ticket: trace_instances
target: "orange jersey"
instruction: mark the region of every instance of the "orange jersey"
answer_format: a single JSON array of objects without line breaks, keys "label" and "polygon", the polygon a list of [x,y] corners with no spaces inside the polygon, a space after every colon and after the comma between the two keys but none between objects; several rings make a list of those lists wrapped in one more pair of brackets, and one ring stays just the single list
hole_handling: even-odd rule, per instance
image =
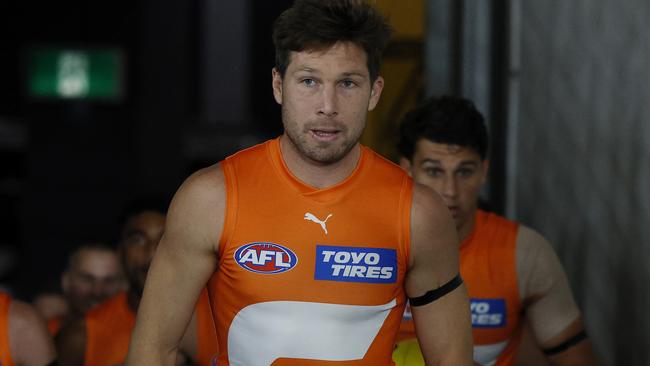
[{"label": "orange jersey", "polygon": [[197,366],[213,366],[213,360],[215,360],[218,353],[218,346],[217,337],[207,291],[204,289],[201,294],[196,306],[197,326],[197,338],[198,342],[197,349],[197,357],[196,362]]},{"label": "orange jersey", "polygon": [[281,154],[278,138],[235,154],[221,163],[226,182],[227,204],[223,233],[219,248],[219,267],[209,282],[209,290],[215,315],[220,351],[219,366],[236,365],[258,366],[277,365],[392,365],[391,354],[405,304],[404,281],[408,260],[412,181],[400,168],[363,146],[358,165],[347,179],[332,187],[317,189],[303,183],[287,169]]},{"label": "orange jersey", "polygon": [[132,330],[135,324],[135,313],[130,309],[128,305],[126,292],[122,292],[92,309],[85,315],[86,331],[86,341],[85,360],[84,364],[87,366],[107,366],[122,365],[125,361],[127,354]]},{"label": "orange jersey", "polygon": [[[135,313],[128,307],[126,292],[123,292],[92,309],[86,316],[86,329],[87,335],[86,342],[85,365],[108,366],[121,365],[126,361],[131,334],[135,325]],[[218,352],[216,333],[212,320],[212,316],[206,290],[203,289],[196,307],[197,315],[197,366],[212,366],[212,360]]]},{"label": "orange jersey", "polygon": [[10,308],[11,298],[8,294],[4,293],[0,293],[0,366],[13,366],[13,363],[11,355],[9,337],[9,312]]},{"label": "orange jersey", "polygon": [[[516,348],[520,342],[522,305],[520,299],[517,277],[515,252],[518,224],[497,215],[478,210],[474,230],[462,243],[460,249],[461,274],[467,287],[470,299],[474,345],[474,361],[481,365],[513,365]],[[415,332],[410,312],[406,309],[400,331],[400,339],[415,338]]]},{"label": "orange jersey", "polygon": [[51,318],[47,321],[47,327],[49,332],[52,336],[56,336],[59,331],[61,328],[63,322],[63,318],[59,316]]}]

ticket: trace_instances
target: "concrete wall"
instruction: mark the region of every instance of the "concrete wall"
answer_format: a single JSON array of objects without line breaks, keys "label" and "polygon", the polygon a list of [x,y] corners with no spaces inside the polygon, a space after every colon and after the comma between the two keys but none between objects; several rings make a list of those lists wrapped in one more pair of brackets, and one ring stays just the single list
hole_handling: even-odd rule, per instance
[{"label": "concrete wall", "polygon": [[515,151],[508,152],[517,154],[516,183],[510,197],[516,201],[515,216],[543,233],[555,246],[565,266],[578,301],[583,310],[595,348],[605,365],[650,365],[650,318],[646,312],[650,307],[650,2],[643,0],[616,1],[612,0],[521,1],[521,89]]}]

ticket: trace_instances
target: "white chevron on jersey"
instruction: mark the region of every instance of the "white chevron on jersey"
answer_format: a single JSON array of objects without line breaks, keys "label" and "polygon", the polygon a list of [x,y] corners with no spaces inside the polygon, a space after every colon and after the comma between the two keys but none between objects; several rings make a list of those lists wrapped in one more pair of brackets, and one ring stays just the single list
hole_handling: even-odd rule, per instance
[{"label": "white chevron on jersey", "polygon": [[508,341],[486,345],[474,345],[473,352],[473,358],[475,362],[482,366],[491,366],[495,364],[497,359],[501,353],[507,347]]},{"label": "white chevron on jersey", "polygon": [[367,306],[288,301],[276,301],[253,304],[242,309],[234,318],[228,332],[228,354],[230,365],[237,366],[267,366],[279,358],[294,358],[331,361],[348,361],[362,359],[391,311],[397,305],[394,298],[390,303],[374,306]]}]

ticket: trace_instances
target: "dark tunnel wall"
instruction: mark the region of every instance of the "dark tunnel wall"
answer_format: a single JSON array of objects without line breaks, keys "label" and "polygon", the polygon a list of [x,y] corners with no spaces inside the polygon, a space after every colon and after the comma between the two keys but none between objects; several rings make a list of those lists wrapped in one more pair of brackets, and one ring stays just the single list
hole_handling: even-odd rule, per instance
[{"label": "dark tunnel wall", "polygon": [[[17,249],[20,266],[8,280],[19,296],[28,298],[44,284],[45,277],[56,276],[63,265],[68,251],[83,240],[115,241],[116,218],[122,207],[130,198],[143,194],[160,194],[170,196],[182,180],[185,173],[181,151],[181,138],[184,124],[192,121],[195,105],[196,29],[192,18],[196,16],[196,4],[192,2],[158,2],[143,0],[82,3],[70,2],[46,3],[31,1],[15,3],[11,12],[0,17],[14,32],[15,40],[5,46],[12,57],[3,59],[3,81],[0,115],[24,129],[25,139],[22,145],[10,148],[13,158],[20,157],[23,163],[17,178],[19,189],[11,197],[15,216],[14,237],[4,240]],[[34,100],[27,95],[25,88],[26,61],[31,48],[48,46],[87,49],[118,48],[124,56],[126,89],[121,101],[84,100],[80,101]]]},{"label": "dark tunnel wall", "polygon": [[[0,252],[5,248],[18,254],[18,267],[4,272],[0,260],[0,284],[14,289],[18,297],[28,299],[46,283],[56,282],[68,252],[85,240],[104,240],[115,244],[117,216],[127,201],[139,195],[159,194],[170,197],[186,176],[196,169],[213,164],[235,150],[279,134],[281,130],[280,111],[272,96],[270,85],[274,54],[271,36],[272,22],[292,1],[249,2],[241,6],[207,0],[174,2],[146,0],[85,2],[68,0],[54,3],[31,0],[3,2],[0,20],[3,53],[0,62],[0,162],[6,168],[0,174],[0,202],[7,225],[0,237]],[[123,56],[125,90],[121,100],[38,100],[28,96],[26,84],[30,51],[43,47],[89,50],[104,49],[118,50]],[[206,25],[208,10],[213,12],[244,11],[237,18],[245,22],[243,34],[224,38],[228,25],[220,22]],[[248,100],[230,104],[217,99],[218,108],[209,108],[212,98],[225,95],[232,89]],[[224,67],[236,71],[240,78],[218,78]],[[212,119],[206,121],[205,110],[210,110]]]}]

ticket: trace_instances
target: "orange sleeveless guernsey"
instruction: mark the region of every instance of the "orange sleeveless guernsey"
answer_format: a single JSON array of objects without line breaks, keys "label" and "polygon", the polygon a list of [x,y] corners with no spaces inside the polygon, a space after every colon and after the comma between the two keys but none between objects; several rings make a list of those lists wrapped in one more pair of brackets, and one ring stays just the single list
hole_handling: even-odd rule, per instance
[{"label": "orange sleeveless guernsey", "polygon": [[56,336],[62,326],[63,318],[59,316],[60,317],[54,317],[48,320],[47,325],[48,330],[49,332],[52,336]]},{"label": "orange sleeveless guernsey", "polygon": [[213,366],[213,361],[216,361],[216,357],[218,353],[218,346],[217,337],[207,291],[204,289],[201,293],[196,307],[197,317],[197,339],[198,343],[197,348],[197,354],[196,365],[201,366]]},{"label": "orange sleeveless guernsey", "polygon": [[[88,312],[86,316],[86,323],[87,337],[86,342],[85,365],[90,366],[110,366],[123,364],[126,360],[131,334],[135,325],[135,314],[128,306],[126,292],[123,292],[110,299]],[[218,351],[215,331],[207,293],[205,288],[201,293],[196,309],[197,313],[197,366],[212,366],[212,360],[216,355]]]},{"label": "orange sleeveless guernsey", "polygon": [[392,365],[391,355],[404,308],[405,296],[403,285],[408,262],[410,208],[412,196],[412,182],[402,169],[362,146],[358,165],[348,178],[333,187],[317,189],[305,184],[292,175],[283,161],[278,138],[240,152],[220,162],[226,179],[227,205],[223,234],[219,246],[220,265],[208,284],[215,315],[220,351],[218,366],[237,365],[255,366],[282,365],[364,365],[381,366]]},{"label": "orange sleeveless guernsey", "polygon": [[[518,224],[497,215],[478,210],[476,216],[475,227],[471,234],[461,243],[460,256],[461,274],[467,287],[470,299],[474,345],[474,361],[481,365],[493,365],[500,366],[513,364],[516,349],[520,342],[521,330],[521,313],[522,309],[518,286],[515,255]],[[416,338],[413,323],[407,308],[400,330],[399,339]]]},{"label": "orange sleeveless guernsey", "polygon": [[0,366],[14,366],[12,359],[10,350],[9,333],[9,310],[11,301],[11,297],[5,293],[0,293]]},{"label": "orange sleeveless guernsey", "polygon": [[85,361],[84,365],[89,366],[107,366],[122,365],[125,361],[127,354],[132,330],[135,324],[135,313],[130,309],[128,305],[126,292],[122,292],[92,309],[85,315],[86,329],[86,342]]}]

